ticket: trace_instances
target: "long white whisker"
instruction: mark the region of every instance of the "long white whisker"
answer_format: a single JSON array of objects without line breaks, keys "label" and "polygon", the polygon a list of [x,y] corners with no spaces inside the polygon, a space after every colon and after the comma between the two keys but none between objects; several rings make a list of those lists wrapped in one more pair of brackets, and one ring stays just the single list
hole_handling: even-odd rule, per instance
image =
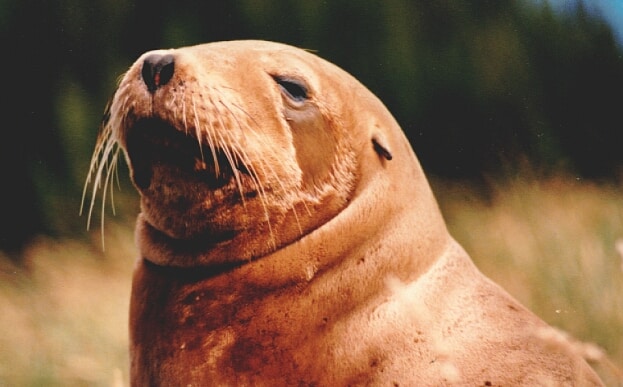
[{"label": "long white whisker", "polygon": [[87,192],[88,188],[91,184],[94,173],[100,160],[100,155],[102,151],[102,146],[103,142],[100,137],[96,142],[96,146],[93,153],[91,158],[87,176],[83,189],[79,214],[82,215],[84,211],[84,206]]},{"label": "long white whisker", "polygon": [[[221,133],[223,131],[219,131],[216,133],[217,137],[218,143],[224,145],[220,147],[221,152],[222,151],[231,167],[235,178],[238,184],[240,184],[240,178],[238,174],[239,173],[236,168],[234,159],[230,150],[231,147],[225,146],[227,143],[225,139]],[[227,131],[224,131],[229,138],[231,137]],[[221,118],[219,113],[219,115],[219,121]],[[223,125],[222,121],[220,125]],[[218,172],[217,175],[218,177]]]},{"label": "long white whisker", "polygon": [[[203,139],[207,142],[209,149],[211,153],[215,168],[215,174],[218,175],[220,168],[217,157],[215,143],[214,144],[213,134],[215,130],[211,120],[208,120],[209,130],[204,130],[204,135]],[[201,137],[199,140],[201,141]]]},{"label": "long white whisker", "polygon": [[112,152],[116,143],[111,139],[111,135],[108,133],[103,133],[102,144],[96,151],[99,161],[94,164],[95,170],[95,178],[93,182],[93,187],[87,220],[87,229],[91,228],[90,227],[94,206],[96,201],[97,191],[103,187],[102,178],[104,174],[104,169],[107,168],[110,158]]},{"label": "long white whisker", "polygon": [[201,135],[200,124],[196,108],[196,106],[194,98],[192,100],[192,107],[194,119],[195,133],[196,139],[197,137],[201,158],[201,160],[204,161],[204,157],[202,141],[201,140],[202,136]]},{"label": "long white whisker", "polygon": [[[229,140],[236,146],[230,147],[233,151],[235,165],[232,165],[232,167],[241,198],[244,206],[246,204],[245,201],[244,193],[239,171],[237,167],[238,164],[244,165],[246,168],[246,165],[250,164],[248,159],[246,159],[246,153],[240,143],[236,137],[230,134],[230,131],[227,131]],[[236,123],[237,126],[240,133],[244,133],[245,131],[241,123],[236,116],[226,104],[221,100],[220,103],[225,108]]]},{"label": "long white whisker", "polygon": [[187,134],[189,133],[188,126],[186,108],[186,101],[184,97],[182,100],[182,113],[184,129],[185,134]]},{"label": "long white whisker", "polygon": [[[105,218],[105,208],[106,200],[108,189],[107,189],[116,168],[120,148],[116,147],[115,151],[112,156],[112,158],[108,164],[106,175],[104,181],[104,186],[102,190],[101,220],[101,232],[102,248],[105,249],[105,230],[104,226]],[[110,187],[111,193],[111,201],[112,199],[112,194],[113,186]],[[114,209],[114,203],[113,206]]]}]

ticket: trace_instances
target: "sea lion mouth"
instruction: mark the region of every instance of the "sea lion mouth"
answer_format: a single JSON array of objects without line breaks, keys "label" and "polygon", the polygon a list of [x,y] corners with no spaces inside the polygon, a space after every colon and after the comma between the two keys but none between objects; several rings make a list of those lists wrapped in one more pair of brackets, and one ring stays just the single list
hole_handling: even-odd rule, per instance
[{"label": "sea lion mouth", "polygon": [[150,118],[138,120],[127,132],[126,147],[132,170],[132,178],[138,189],[144,191],[151,187],[154,171],[157,167],[164,166],[172,167],[184,175],[191,175],[194,179],[203,183],[211,190],[217,190],[229,184],[234,178],[236,173],[234,169],[245,174],[250,174],[243,164],[229,160],[225,151],[205,144],[190,133],[182,131],[159,119]]}]

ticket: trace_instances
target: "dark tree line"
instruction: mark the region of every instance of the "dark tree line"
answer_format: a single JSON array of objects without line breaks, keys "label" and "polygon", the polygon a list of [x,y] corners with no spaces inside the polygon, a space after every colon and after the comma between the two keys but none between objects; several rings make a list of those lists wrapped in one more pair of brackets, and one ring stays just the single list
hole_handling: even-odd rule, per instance
[{"label": "dark tree line", "polygon": [[528,159],[536,168],[564,168],[587,178],[617,178],[623,163],[623,153],[619,150],[621,126],[619,107],[623,100],[623,58],[609,26],[597,15],[589,14],[579,1],[576,11],[559,16],[547,6],[523,1],[450,0],[428,1],[390,0],[347,1],[253,0],[222,2],[143,0],[93,1],[66,0],[11,0],[0,3],[0,34],[4,98],[0,106],[5,128],[4,138],[0,143],[0,172],[4,180],[1,199],[0,250],[17,252],[35,234],[79,233],[85,226],[84,219],[77,216],[82,186],[102,111],[119,75],[145,50],[219,40],[250,38],[276,40],[311,49],[355,75],[384,101],[404,128],[427,172],[443,176],[471,178],[512,172],[520,159]]}]

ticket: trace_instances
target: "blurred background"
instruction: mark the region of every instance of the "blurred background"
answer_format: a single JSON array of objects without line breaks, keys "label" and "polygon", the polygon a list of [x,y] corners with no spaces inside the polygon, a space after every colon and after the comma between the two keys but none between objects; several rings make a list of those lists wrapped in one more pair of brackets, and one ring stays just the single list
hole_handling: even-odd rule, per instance
[{"label": "blurred background", "polygon": [[4,94],[0,108],[7,132],[0,144],[0,175],[4,180],[0,194],[0,325],[8,336],[0,339],[0,385],[122,385],[127,382],[126,323],[131,265],[136,253],[132,240],[132,224],[139,207],[124,165],[119,170],[119,190],[115,189],[116,216],[105,202],[106,250],[100,242],[101,203],[97,203],[91,230],[86,230],[86,216],[79,216],[82,191],[104,107],[124,71],[143,51],[216,41],[247,38],[273,40],[307,48],[350,72],[382,99],[404,129],[432,183],[452,232],[474,257],[480,268],[549,322],[603,348],[609,357],[596,361],[604,377],[620,383],[623,358],[623,296],[621,259],[616,247],[623,234],[623,199],[621,195],[623,86],[623,2],[616,0],[438,0],[434,1],[374,0],[247,0],[222,2],[143,0],[1,0],[0,5],[0,37]]}]

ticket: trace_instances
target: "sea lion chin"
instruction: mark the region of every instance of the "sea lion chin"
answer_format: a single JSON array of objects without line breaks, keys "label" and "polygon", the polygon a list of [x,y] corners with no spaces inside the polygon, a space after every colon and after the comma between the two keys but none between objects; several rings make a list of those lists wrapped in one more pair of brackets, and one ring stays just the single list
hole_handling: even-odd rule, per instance
[{"label": "sea lion chin", "polygon": [[352,76],[310,52],[282,44],[262,41],[231,41],[145,53],[128,69],[110,103],[92,165],[96,186],[106,185],[119,153],[124,152],[142,204],[135,235],[141,256],[134,272],[130,316],[131,379],[133,385],[435,385],[601,385],[597,376],[579,355],[553,349],[541,338],[548,326],[477,270],[466,253],[449,234],[422,169],[400,127],[381,102]]}]

